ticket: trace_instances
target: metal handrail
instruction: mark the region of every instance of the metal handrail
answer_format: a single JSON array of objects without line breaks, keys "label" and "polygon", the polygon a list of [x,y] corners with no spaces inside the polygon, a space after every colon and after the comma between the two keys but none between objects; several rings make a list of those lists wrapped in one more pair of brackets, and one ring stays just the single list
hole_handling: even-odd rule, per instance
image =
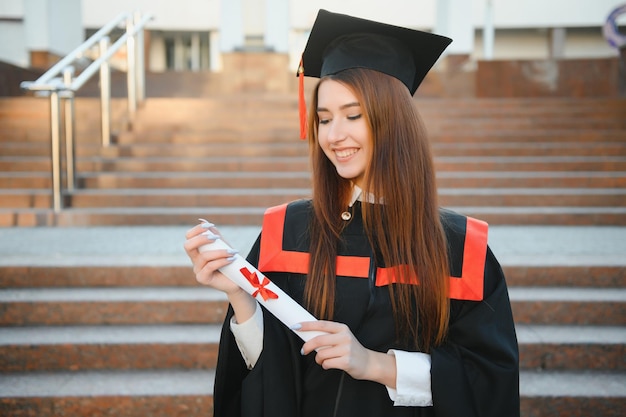
[{"label": "metal handrail", "polygon": [[[60,140],[61,132],[65,131],[66,149],[66,174],[68,191],[73,191],[75,187],[74,138],[75,129],[74,100],[75,93],[98,71],[100,71],[101,121],[102,146],[109,146],[111,141],[110,126],[110,58],[126,44],[127,54],[128,111],[130,123],[134,120],[137,104],[145,99],[144,86],[145,73],[144,64],[143,28],[154,16],[136,11],[132,13],[122,13],[100,29],[88,39],[53,66],[35,81],[25,81],[20,84],[22,89],[31,91],[38,95],[48,95],[50,100],[51,152],[52,168],[53,210],[59,213],[63,207],[60,169],[61,165]],[[98,42],[100,55],[76,77],[72,64],[84,56],[84,53]],[[113,45],[109,45],[110,41],[108,34],[125,21],[126,31]],[[60,110],[62,98],[65,102],[65,122],[62,121]]]}]

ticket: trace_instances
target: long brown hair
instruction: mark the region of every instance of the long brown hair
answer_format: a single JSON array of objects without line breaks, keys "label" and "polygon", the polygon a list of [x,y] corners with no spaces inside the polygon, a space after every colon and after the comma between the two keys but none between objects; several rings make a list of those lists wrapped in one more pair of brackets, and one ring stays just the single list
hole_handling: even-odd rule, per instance
[{"label": "long brown hair", "polygon": [[[382,255],[385,266],[395,266],[395,285],[390,285],[390,294],[397,334],[405,335],[424,351],[429,352],[431,347],[441,343],[446,336],[449,314],[449,271],[446,240],[439,216],[434,166],[427,136],[412,97],[404,85],[394,78],[375,71],[364,69],[350,69],[328,77],[351,89],[359,101],[365,119],[369,126],[373,145],[372,157],[364,175],[363,192],[384,198],[384,204],[363,204],[363,218],[365,230],[372,246],[377,247]],[[315,315],[324,319],[332,319],[334,313],[337,247],[343,225],[340,214],[348,205],[352,186],[350,181],[339,176],[331,162],[318,145],[317,94],[322,78],[314,89],[309,118],[309,142],[312,162],[314,219],[311,228],[311,259],[305,291],[305,302]]]}]

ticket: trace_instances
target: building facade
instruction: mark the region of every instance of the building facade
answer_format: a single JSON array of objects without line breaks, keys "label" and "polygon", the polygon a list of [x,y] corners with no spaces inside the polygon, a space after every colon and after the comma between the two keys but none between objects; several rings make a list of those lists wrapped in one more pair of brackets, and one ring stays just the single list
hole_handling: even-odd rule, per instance
[{"label": "building facade", "polygon": [[37,66],[37,54],[46,52],[61,56],[71,51],[85,39],[120,13],[137,10],[155,16],[146,28],[147,70],[154,72],[171,71],[223,71],[223,54],[234,52],[274,52],[287,55],[290,68],[295,67],[319,8],[447,35],[455,40],[446,53],[468,57],[470,62],[487,59],[503,59],[588,58],[617,56],[618,52],[603,38],[602,29],[610,12],[624,2],[616,0],[526,0],[389,0],[385,2],[354,0],[333,1],[267,0],[110,0],[104,1],[81,0],[0,0],[0,60],[24,67]]}]

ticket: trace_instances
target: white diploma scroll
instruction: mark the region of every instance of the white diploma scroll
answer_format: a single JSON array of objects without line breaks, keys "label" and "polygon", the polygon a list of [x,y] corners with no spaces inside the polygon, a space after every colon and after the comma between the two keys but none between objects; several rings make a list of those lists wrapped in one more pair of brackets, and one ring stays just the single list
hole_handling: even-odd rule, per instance
[{"label": "white diploma scroll", "polygon": [[[220,269],[221,272],[245,291],[251,295],[264,307],[290,329],[295,324],[307,321],[316,321],[317,319],[266,277],[239,254],[234,254],[234,261]],[[211,250],[231,249],[229,245],[221,239],[217,239],[213,242],[199,247],[200,252]],[[314,337],[326,333],[315,331],[302,331],[292,330],[305,342]]]}]

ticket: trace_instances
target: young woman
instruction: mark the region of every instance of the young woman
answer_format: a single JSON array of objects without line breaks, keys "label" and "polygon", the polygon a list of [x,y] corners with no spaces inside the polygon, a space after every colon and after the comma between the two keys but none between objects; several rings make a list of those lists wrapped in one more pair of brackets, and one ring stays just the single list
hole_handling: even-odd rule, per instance
[{"label": "young woman", "polygon": [[[505,280],[499,265],[487,245],[487,224],[438,207],[434,167],[428,141],[411,95],[448,44],[447,38],[320,10],[303,56],[304,75],[320,77],[312,98],[308,130],[313,176],[313,198],[267,209],[261,233],[247,259],[319,320],[287,328],[217,270],[232,261],[232,251],[214,250],[200,253],[197,249],[220,236],[218,231],[206,221],[188,231],[185,248],[193,263],[197,281],[225,292],[231,304],[221,337],[214,396],[215,416],[319,417],[336,416],[469,416],[519,417],[518,349]],[[325,332],[304,344],[291,330]]]}]

